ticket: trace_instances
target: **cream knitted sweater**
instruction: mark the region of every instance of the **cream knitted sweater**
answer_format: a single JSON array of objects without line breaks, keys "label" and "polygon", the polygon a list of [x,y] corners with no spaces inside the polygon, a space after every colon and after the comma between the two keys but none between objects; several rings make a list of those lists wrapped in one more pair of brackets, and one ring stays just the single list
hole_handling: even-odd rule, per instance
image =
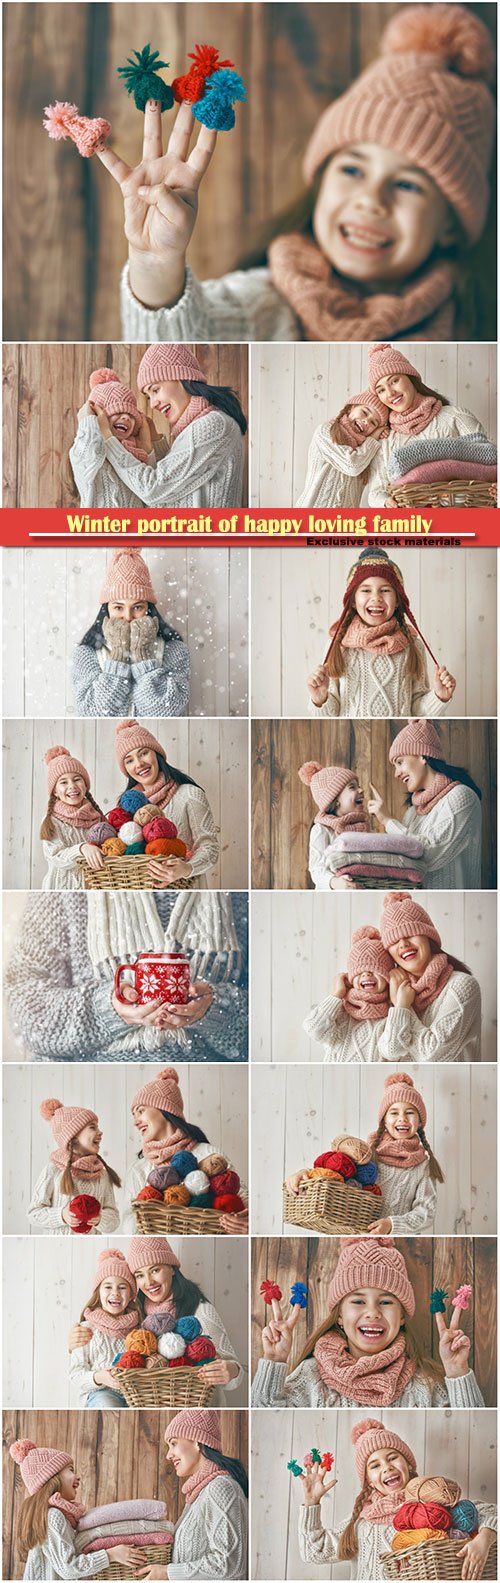
[{"label": "cream knitted sweater", "polygon": [[392,1222],[390,1236],[433,1235],[437,1195],[436,1183],[430,1179],[428,1158],[417,1165],[404,1169],[378,1162],[378,1183],[382,1192],[382,1216],[390,1218]]},{"label": "cream knitted sweater", "polygon": [[246,271],[234,271],[218,279],[200,282],[187,265],[184,291],[178,302],[171,308],[147,309],[132,295],[129,283],[129,268],[127,263],[121,277],[121,310],[123,339],[128,342],[196,342],[299,341],[303,339],[299,322],[290,307],[277,291],[267,268],[257,268]]},{"label": "cream knitted sweater", "polygon": [[[89,414],[79,418],[77,431],[69,456],[82,509],[111,507],[124,508],[130,507],[141,508],[141,499],[122,480],[107,457],[105,441],[100,429],[97,415]],[[156,460],[165,455],[168,449],[168,441],[161,437],[154,445],[150,460],[154,469]],[[128,454],[123,446],[117,441],[119,451]]]},{"label": "cream knitted sweater", "polygon": [[152,467],[138,461],[112,436],[105,441],[106,456],[121,480],[139,496],[139,501],[148,507],[182,509],[214,508],[227,509],[240,507],[242,503],[244,441],[239,426],[233,418],[219,410],[212,409],[203,413],[183,429],[174,441],[168,454]]},{"label": "cream knitted sweater", "polygon": [[[100,1330],[93,1332],[91,1342],[73,1350],[70,1355],[69,1376],[76,1395],[75,1404],[80,1408],[85,1408],[89,1393],[97,1388],[93,1374],[110,1368],[118,1350],[116,1338]],[[219,1407],[226,1405],[225,1392],[236,1388],[243,1378],[244,1372],[229,1338],[223,1321],[212,1304],[204,1300],[196,1307],[195,1316],[201,1324],[203,1333],[209,1336],[214,1343],[219,1358],[227,1362],[238,1364],[238,1373],[224,1388],[219,1387],[214,1394],[213,1405]],[[117,1379],[113,1387],[120,1391],[120,1383]]]},{"label": "cream knitted sweater", "polygon": [[369,653],[365,650],[345,649],[344,654],[346,669],[340,678],[330,678],[328,696],[324,704],[318,707],[309,696],[308,712],[314,718],[348,717],[361,719],[441,716],[448,706],[441,701],[429,684],[426,650],[418,636],[415,641],[421,660],[421,677],[419,681],[407,679],[407,650],[394,655]]},{"label": "cream knitted sweater", "polygon": [[[337,1560],[339,1540],[350,1519],[346,1519],[333,1529],[323,1527],[320,1506],[307,1507],[302,1504],[299,1509],[298,1528],[299,1549],[301,1558],[305,1563],[324,1567]],[[391,1550],[391,1545],[395,1530],[392,1523],[382,1524],[371,1523],[361,1518],[356,1525],[358,1551],[356,1559],[351,1564],[350,1577],[366,1583],[386,1577],[380,1559],[381,1555]],[[479,1527],[497,1531],[497,1514],[495,1505],[476,1502],[479,1515]]]},{"label": "cream knitted sweater", "polygon": [[360,503],[364,487],[361,476],[375,456],[381,440],[371,435],[357,448],[334,442],[331,435],[331,424],[325,421],[316,428],[309,447],[306,478],[303,490],[296,503],[297,507],[330,508],[356,506]]},{"label": "cream knitted sweater", "polygon": [[[252,1387],[252,1406],[275,1408],[351,1408],[356,1405],[351,1398],[329,1388],[324,1382],[315,1359],[306,1358],[292,1373],[287,1373],[288,1365],[261,1358],[258,1363]],[[473,1408],[486,1406],[472,1370],[462,1377],[445,1379],[443,1383],[431,1386],[423,1375],[417,1372],[399,1398],[391,1404],[393,1408],[428,1408],[432,1407]]]},{"label": "cream knitted sweater", "polygon": [[36,1546],[29,1552],[22,1578],[32,1580],[36,1583],[54,1583],[54,1580],[68,1580],[88,1578],[102,1574],[108,1567],[108,1554],[104,1549],[89,1555],[77,1555],[74,1542],[74,1531],[69,1521],[60,1510],[50,1509],[48,1513],[48,1532],[45,1542]]},{"label": "cream knitted sweater", "polygon": [[384,1019],[359,1021],[350,1016],[344,1009],[343,1001],[332,994],[318,1005],[313,1007],[303,1023],[304,1030],[311,1038],[324,1043],[324,1063],[355,1062],[359,1063],[376,1062],[381,1060],[379,1048],[380,1041],[385,1024]]},{"label": "cream knitted sweater", "polygon": [[71,1194],[61,1192],[61,1171],[49,1160],[37,1179],[27,1212],[28,1217],[37,1233],[54,1233],[73,1236],[71,1229],[62,1219],[62,1210],[67,1207],[72,1196],[89,1193],[98,1200],[102,1207],[101,1217],[89,1235],[96,1234],[103,1235],[114,1231],[119,1226],[120,1216],[116,1204],[113,1185],[106,1172],[91,1181],[73,1176],[74,1187]]},{"label": "cream knitted sweater", "polygon": [[406,809],[403,822],[390,818],[385,827],[388,833],[407,833],[416,837],[424,846],[425,884],[428,889],[447,890],[482,889],[481,860],[481,802],[469,786],[460,785],[454,786],[426,815],[420,815],[412,805]]},{"label": "cream knitted sweater", "polygon": [[243,1579],[248,1577],[247,1556],[248,1503],[241,1489],[233,1478],[222,1475],[210,1482],[192,1503],[185,1506],[175,1529],[172,1559],[168,1567],[169,1580],[194,1579],[198,1580]]},{"label": "cream knitted sweater", "polygon": [[[391,429],[389,436],[381,442],[378,455],[373,465],[369,482],[369,494],[368,498],[370,507],[384,506],[386,499],[392,498],[395,482],[390,479],[388,463],[393,449],[400,449],[406,439],[410,443],[412,436]],[[424,432],[426,440],[455,438],[463,435],[480,434],[486,438],[485,431],[474,415],[462,409],[449,405],[442,408],[426,427]]]},{"label": "cream knitted sweater", "polygon": [[447,1061],[478,1061],[481,1051],[481,993],[476,979],[471,975],[455,971],[435,1000],[418,1014],[412,1009],[404,1009],[391,1006],[381,1036],[379,1048],[379,1059],[412,1061],[416,1063]]}]

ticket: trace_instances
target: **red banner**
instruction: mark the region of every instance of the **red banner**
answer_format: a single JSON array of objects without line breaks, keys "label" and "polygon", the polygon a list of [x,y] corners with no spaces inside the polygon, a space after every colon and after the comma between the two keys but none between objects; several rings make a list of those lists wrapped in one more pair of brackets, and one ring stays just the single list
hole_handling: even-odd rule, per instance
[{"label": "red banner", "polygon": [[26,547],[53,547],[62,542],[94,545],[120,536],[146,544],[162,542],[170,544],[184,542],[248,544],[297,543],[309,547],[355,546],[373,542],[389,545],[417,544],[421,547],[495,546],[499,543],[496,510],[410,508],[380,509],[360,508],[323,512],[293,508],[264,510],[257,507],[229,512],[215,510],[156,512],[130,508],[125,512],[106,511],[6,509],[0,512],[0,545]]}]

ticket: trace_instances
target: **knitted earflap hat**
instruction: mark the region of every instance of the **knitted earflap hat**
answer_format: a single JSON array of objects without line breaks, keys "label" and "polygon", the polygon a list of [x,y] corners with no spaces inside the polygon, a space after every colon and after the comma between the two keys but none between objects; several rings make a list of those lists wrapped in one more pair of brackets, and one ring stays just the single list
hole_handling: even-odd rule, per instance
[{"label": "knitted earflap hat", "polygon": [[142,391],[147,390],[149,386],[169,380],[206,381],[206,376],[198,360],[185,345],[174,343],[155,343],[149,347],[140,362],[137,374],[138,388]]},{"label": "knitted earflap hat", "polygon": [[396,736],[393,741],[389,752],[389,758],[392,763],[397,759],[406,755],[438,758],[442,758],[442,745],[437,731],[432,722],[423,718],[411,718]]},{"label": "knitted earflap hat", "polygon": [[93,1111],[80,1107],[63,1105],[57,1098],[47,1098],[40,1106],[40,1115],[51,1124],[53,1135],[59,1150],[65,1150],[69,1161],[69,1145],[87,1125],[98,1125],[98,1117]]},{"label": "knitted earflap hat", "polygon": [[415,1312],[415,1299],[402,1255],[396,1248],[392,1239],[387,1237],[377,1238],[347,1237],[341,1239],[341,1249],[336,1269],[328,1290],[327,1298],[329,1309],[333,1309],[343,1298],[358,1290],[369,1287],[388,1292],[398,1298],[410,1318]]},{"label": "knitted earflap hat", "polygon": [[[378,343],[368,347],[368,379],[371,390],[375,393],[377,381],[381,378],[393,374],[405,374],[412,378],[421,378],[419,371],[414,367],[399,348],[386,343]],[[383,409],[387,417],[387,409]]]},{"label": "knitted earflap hat", "polygon": [[105,1249],[99,1255],[97,1265],[95,1281],[96,1288],[107,1278],[116,1278],[125,1280],[130,1288],[132,1296],[137,1296],[137,1286],[135,1277],[124,1255],[120,1250],[112,1249]]},{"label": "knitted earflap hat", "polygon": [[394,962],[385,948],[379,932],[374,926],[364,926],[354,931],[349,952],[347,958],[347,972],[350,980],[363,971],[370,971],[388,980],[394,968]]},{"label": "knitted earflap hat", "polygon": [[115,549],[106,567],[105,577],[100,596],[102,604],[127,599],[157,603],[148,568],[139,550],[129,546]]},{"label": "knitted earflap hat", "polygon": [[383,1095],[378,1110],[378,1123],[380,1123],[391,1105],[399,1103],[413,1105],[418,1113],[422,1127],[425,1127],[427,1116],[426,1106],[418,1090],[414,1087],[411,1077],[405,1073],[398,1072],[389,1074],[385,1079]]},{"label": "knitted earflap hat", "polygon": [[441,946],[441,937],[434,923],[423,907],[415,901],[411,893],[394,891],[385,894],[380,925],[380,932],[384,946],[388,948],[400,940],[423,936],[434,942],[439,950]]},{"label": "knitted earflap hat", "polygon": [[131,1102],[131,1111],[140,1106],[151,1107],[174,1114],[180,1118],[184,1118],[184,1109],[178,1074],[175,1068],[168,1067],[160,1071],[157,1076],[138,1090]]},{"label": "knitted earflap hat", "polygon": [[366,1419],[355,1425],[351,1432],[351,1440],[355,1450],[354,1454],[357,1472],[362,1487],[365,1481],[367,1461],[373,1452],[384,1449],[392,1449],[403,1455],[413,1473],[416,1471],[416,1462],[414,1454],[410,1448],[396,1432],[374,1419]]},{"label": "knitted earflap hat", "polygon": [[489,196],[488,175],[494,128],[494,104],[488,85],[494,73],[494,48],[488,28],[468,8],[455,4],[404,5],[389,23],[382,36],[380,55],[322,115],[313,133],[304,157],[304,175],[309,182],[336,151],[363,143],[380,145],[403,157],[426,173],[435,183],[458,217],[469,242],[478,239],[484,226]]},{"label": "knitted earflap hat", "polygon": [[201,1410],[187,1409],[176,1414],[166,1429],[164,1439],[168,1441],[174,1438],[184,1439],[203,1444],[219,1452],[222,1451],[221,1431],[219,1414],[215,1411],[207,1409]]},{"label": "knitted earflap hat", "polygon": [[344,766],[328,766],[324,767],[315,761],[308,761],[301,766],[298,772],[302,782],[310,787],[311,792],[320,812],[324,813],[338,797],[344,788],[350,784],[353,779],[357,779],[353,771]]},{"label": "knitted earflap hat", "polygon": [[[368,578],[378,576],[393,587],[400,607],[404,615],[419,636],[433,661],[437,663],[434,655],[422,633],[411,610],[404,586],[403,577],[399,567],[391,560],[383,549],[370,548],[362,551],[357,560],[350,569],[348,574],[341,612],[339,620],[333,623],[329,630],[331,641],[324,661],[326,665],[338,631],[346,620],[350,610],[352,600],[357,588]],[[387,409],[383,410],[387,417]]]},{"label": "knitted earflap hat", "polygon": [[15,1463],[19,1466],[22,1478],[29,1495],[33,1495],[56,1475],[72,1464],[73,1460],[72,1456],[67,1453],[54,1448],[40,1447],[28,1439],[18,1439],[9,1448],[9,1453]]},{"label": "knitted earflap hat", "polygon": [[134,1276],[139,1269],[156,1267],[162,1265],[167,1265],[176,1268],[180,1268],[180,1261],[174,1253],[166,1238],[145,1236],[135,1236],[131,1241],[128,1250],[128,1264]]},{"label": "knitted earflap hat", "polygon": [[48,767],[47,778],[49,796],[53,791],[59,778],[69,774],[73,774],[81,776],[88,791],[90,787],[90,777],[86,768],[77,758],[71,755],[64,746],[56,746],[47,750],[44,756],[44,761]]},{"label": "knitted earflap hat", "polygon": [[116,728],[115,741],[118,763],[122,773],[126,774],[125,765],[125,760],[129,753],[140,748],[149,748],[164,757],[165,753],[163,745],[155,738],[151,732],[136,719],[127,719],[119,722]]},{"label": "knitted earflap hat", "polygon": [[112,370],[108,368],[100,368],[91,373],[89,382],[90,386],[92,403],[98,406],[110,416],[127,413],[140,422],[140,415],[135,396],[131,388],[121,382],[118,375]]}]

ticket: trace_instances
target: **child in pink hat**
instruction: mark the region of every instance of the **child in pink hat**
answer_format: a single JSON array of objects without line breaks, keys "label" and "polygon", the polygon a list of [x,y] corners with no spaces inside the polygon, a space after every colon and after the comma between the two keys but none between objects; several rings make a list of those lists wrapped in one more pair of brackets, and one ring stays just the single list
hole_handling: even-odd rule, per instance
[{"label": "child in pink hat", "polygon": [[106,563],[105,575],[100,591],[100,607],[96,618],[75,649],[72,667],[72,677],[78,715],[84,716],[122,716],[132,713],[149,718],[179,716],[187,713],[189,702],[189,652],[178,631],[166,622],[159,611],[148,565],[140,551],[129,543],[115,549]]},{"label": "child in pink hat", "polygon": [[77,1394],[79,1408],[121,1408],[127,1405],[125,1399],[117,1388],[112,1364],[119,1352],[125,1348],[127,1336],[141,1326],[141,1313],[137,1300],[137,1287],[135,1277],[122,1251],[115,1249],[105,1249],[99,1254],[92,1293],[81,1314],[80,1324],[85,1324],[91,1336],[86,1344],[70,1352],[70,1381]]},{"label": "child in pink hat", "polygon": [[480,889],[482,884],[481,841],[481,792],[467,770],[447,762],[443,755],[440,737],[432,721],[412,718],[394,737],[389,753],[396,780],[400,782],[407,794],[407,808],[402,822],[391,816],[380,793],[373,787],[367,810],[388,834],[398,835],[405,833],[415,836],[423,844],[425,884],[431,890]]},{"label": "child in pink hat", "polygon": [[485,445],[487,435],[479,420],[470,412],[454,405],[423,382],[420,374],[398,346],[380,343],[369,348],[369,386],[384,404],[388,414],[389,431],[380,448],[370,474],[368,498],[370,506],[397,506],[393,487],[408,483],[428,483],[460,477],[496,480],[495,455]]},{"label": "child in pink hat", "polygon": [[44,854],[48,867],[42,883],[42,890],[71,890],[84,888],[83,872],[78,860],[83,859],[94,869],[102,868],[104,859],[98,845],[92,843],[92,831],[101,826],[104,817],[90,790],[90,776],[83,763],[62,745],[47,749],[44,759],[47,766],[48,806],[40,831]]},{"label": "child in pink hat", "polygon": [[469,1369],[470,1340],[460,1328],[460,1308],[454,1308],[449,1328],[441,1312],[436,1315],[439,1337],[440,1365],[421,1354],[412,1326],[416,1303],[403,1255],[389,1237],[341,1237],[338,1261],[327,1291],[327,1316],[309,1335],[290,1374],[286,1367],[293,1346],[295,1328],[305,1311],[299,1300],[292,1301],[285,1318],[277,1299],[272,1299],[270,1317],[262,1332],[263,1355],[258,1364],[252,1388],[253,1407],[326,1408],[360,1406],[382,1407],[468,1407],[485,1405],[473,1371]]},{"label": "child in pink hat", "polygon": [[[131,1105],[134,1126],[138,1130],[141,1142],[140,1155],[128,1172],[124,1188],[125,1210],[122,1224],[124,1231],[135,1232],[136,1222],[133,1204],[154,1173],[159,1172],[161,1177],[150,1185],[160,1187],[164,1174],[169,1170],[173,1157],[182,1149],[194,1156],[192,1169],[202,1170],[210,1178],[235,1169],[231,1163],[221,1152],[219,1147],[209,1141],[203,1130],[196,1124],[186,1120],[178,1072],[174,1067],[165,1067],[141,1086],[132,1098]],[[228,1234],[246,1234],[248,1230],[248,1208],[220,1218],[221,1229]],[[246,1190],[240,1180],[237,1192],[246,1205],[247,1199]]]},{"label": "child in pink hat", "polygon": [[185,859],[173,856],[151,859],[149,870],[153,888],[169,887],[181,879],[191,879],[197,889],[210,885],[210,876],[219,856],[217,831],[206,793],[191,778],[167,762],[163,745],[153,733],[137,719],[122,720],[116,727],[116,754],[120,770],[126,778],[128,788],[142,791],[151,805],[176,825],[178,837],[185,843],[190,855]]},{"label": "child in pink hat", "polygon": [[87,1509],[77,1498],[80,1483],[71,1454],[52,1447],[38,1446],[28,1438],[16,1440],[9,1448],[9,1454],[18,1468],[26,1490],[16,1534],[16,1544],[25,1579],[56,1580],[98,1577],[113,1563],[132,1568],[137,1561],[137,1550],[125,1543],[106,1550],[105,1543],[90,1555],[78,1554],[75,1544],[76,1530]]},{"label": "child in pink hat", "polygon": [[392,967],[392,960],[382,941],[379,931],[374,926],[366,925],[354,931],[347,959],[347,971],[337,974],[334,980],[331,994],[322,1002],[314,1007],[302,1025],[310,1038],[323,1042],[324,1062],[368,1062],[380,1060],[380,1043],[389,1009],[389,980]]},{"label": "child in pink hat", "polygon": [[430,915],[411,893],[393,891],[384,896],[380,926],[383,942],[394,964],[390,977],[390,1007],[381,1041],[382,1059],[405,1060],[421,1063],[444,1061],[478,1061],[481,1055],[481,993],[477,980],[460,960],[442,948],[441,936]]},{"label": "child in pink hat", "polygon": [[36,1183],[28,1210],[28,1217],[37,1232],[47,1232],[70,1235],[82,1223],[71,1210],[70,1203],[78,1195],[88,1195],[97,1200],[101,1208],[97,1210],[91,1226],[91,1233],[105,1234],[116,1230],[120,1219],[113,1188],[122,1186],[120,1178],[110,1165],[102,1159],[100,1152],[102,1135],[96,1113],[81,1106],[66,1106],[56,1099],[50,1098],[43,1101],[40,1107],[40,1114],[51,1126],[56,1146]]},{"label": "child in pink hat", "polygon": [[336,419],[320,424],[314,431],[308,453],[306,478],[303,490],[296,503],[298,507],[333,508],[356,506],[360,504],[371,464],[377,454],[381,440],[387,434],[387,411],[373,391],[365,390],[346,401]]},{"label": "child in pink hat", "polygon": [[369,1226],[371,1235],[433,1235],[438,1184],[444,1181],[443,1172],[428,1142],[425,1131],[427,1112],[423,1098],[410,1076],[403,1072],[390,1072],[384,1082],[382,1098],[379,1106],[376,1130],[367,1137],[378,1168],[378,1182],[382,1195],[380,1214]]},{"label": "child in pink hat", "polygon": [[309,787],[318,809],[310,832],[309,845],[309,870],[315,889],[349,889],[356,888],[349,877],[336,876],[336,863],[331,861],[335,851],[337,837],[347,832],[369,832],[370,826],[364,803],[364,797],[357,775],[346,766],[336,765],[323,766],[315,761],[308,761],[299,768],[298,775],[303,784]]}]

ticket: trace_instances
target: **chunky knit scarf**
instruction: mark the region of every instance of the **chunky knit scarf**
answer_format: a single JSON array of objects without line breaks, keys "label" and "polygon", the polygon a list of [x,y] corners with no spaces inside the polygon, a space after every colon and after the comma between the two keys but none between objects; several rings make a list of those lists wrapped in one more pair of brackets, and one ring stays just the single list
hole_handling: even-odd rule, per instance
[{"label": "chunky knit scarf", "polygon": [[409,981],[415,991],[414,1009],[419,1013],[434,1001],[444,988],[454,970],[445,953],[441,951],[432,955],[423,973],[419,976],[409,974]]},{"label": "chunky knit scarf", "polygon": [[376,1356],[353,1359],[342,1337],[331,1333],[322,1337],[315,1343],[314,1354],[322,1380],[326,1386],[360,1406],[387,1407],[399,1399],[415,1373],[415,1363],[407,1356],[405,1336],[398,1336],[392,1344]]},{"label": "chunky knit scarf", "polygon": [[362,650],[379,654],[395,655],[408,647],[408,640],[395,616],[372,627],[368,626],[357,613],[350,623],[342,639],[341,647]]},{"label": "chunky knit scarf", "polygon": [[62,800],[56,799],[53,806],[52,812],[55,817],[62,822],[72,826],[76,829],[87,829],[98,822],[101,816],[95,808],[86,798],[78,808],[72,808]]},{"label": "chunky knit scarf", "polygon": [[156,1167],[168,1164],[178,1150],[192,1151],[193,1140],[180,1126],[166,1139],[153,1139],[143,1144],[143,1156]]},{"label": "chunky knit scarf", "polygon": [[364,819],[357,813],[348,814],[337,816],[326,813],[318,812],[315,818],[314,823],[320,824],[325,827],[333,830],[337,836],[347,831],[369,832],[370,827],[368,820]]},{"label": "chunky knit scarf", "polygon": [[[178,789],[178,783],[172,779],[167,780],[164,774],[161,772],[151,786],[147,788],[147,796],[148,802],[161,807],[165,807],[172,799]],[[144,788],[138,782],[133,789],[144,792]]]},{"label": "chunky knit scarf", "polygon": [[67,1148],[62,1148],[51,1153],[50,1160],[62,1174],[70,1162],[72,1175],[78,1178],[86,1180],[95,1180],[103,1175],[105,1171],[105,1164],[98,1156],[90,1155],[73,1158],[69,1161]]},{"label": "chunky knit scarf", "polygon": [[171,439],[175,440],[182,431],[204,414],[215,410],[204,396],[197,395],[192,395],[186,408],[180,417],[171,427]]},{"label": "chunky knit scarf", "polygon": [[219,1467],[207,1458],[203,1457],[201,1468],[194,1474],[190,1476],[182,1486],[182,1491],[186,1499],[186,1504],[192,1504],[206,1487],[216,1478],[223,1476],[230,1477],[226,1470]]},{"label": "chunky knit scarf", "polygon": [[85,1506],[75,1501],[72,1502],[62,1496],[60,1492],[54,1492],[50,1497],[48,1502],[49,1508],[54,1508],[62,1512],[71,1524],[72,1528],[76,1530],[81,1519],[85,1516],[86,1510]]},{"label": "chunky knit scarf", "polygon": [[117,434],[112,430],[113,438],[117,440],[136,460],[144,464],[149,462],[151,453],[146,451],[138,444],[137,440],[133,435],[129,438],[125,439]]},{"label": "chunky knit scarf", "polygon": [[387,984],[384,989],[380,991],[373,989],[356,988],[351,985],[343,1001],[344,1010],[353,1018],[359,1021],[372,1020],[376,1021],[384,1019],[388,1015],[389,1005],[389,989]]},{"label": "chunky knit scarf", "polygon": [[426,396],[416,393],[412,406],[405,412],[390,411],[389,424],[392,431],[400,432],[404,435],[410,435],[422,433],[432,420],[442,408],[443,404],[440,399],[431,395]]},{"label": "chunky knit scarf", "polygon": [[361,433],[357,430],[348,413],[345,413],[340,419],[340,425],[344,434],[349,448],[356,449],[365,442],[369,435]]},{"label": "chunky knit scarf", "polygon": [[363,1520],[377,1524],[388,1525],[397,1511],[403,1503],[402,1491],[389,1492],[384,1496],[376,1490],[372,1490],[370,1495],[363,1507],[360,1515]]},{"label": "chunky knit scarf", "polygon": [[[417,1134],[413,1137],[394,1139],[385,1129],[376,1150],[377,1160],[383,1164],[403,1169],[409,1169],[421,1163],[427,1158],[425,1150]],[[375,1134],[368,1138],[368,1142],[373,1142]]]},{"label": "chunky knit scarf", "polygon": [[389,340],[412,333],[412,338],[437,341],[452,339],[455,317],[453,300],[454,282],[452,268],[446,260],[431,264],[412,282],[406,283],[401,293],[388,289],[363,298],[355,289],[336,275],[313,239],[299,233],[291,233],[274,240],[269,250],[268,259],[271,276],[278,292],[288,302],[300,321],[304,339],[308,341],[368,341]]},{"label": "chunky knit scarf", "polygon": [[427,815],[442,798],[448,795],[451,790],[460,783],[437,771],[429,786],[417,791],[412,794],[412,803],[419,815]]},{"label": "chunky knit scarf", "polygon": [[141,1322],[141,1316],[138,1308],[129,1309],[120,1315],[113,1315],[105,1311],[101,1307],[85,1308],[84,1313],[85,1321],[92,1332],[100,1332],[118,1339],[124,1337],[131,1331],[139,1326]]}]

